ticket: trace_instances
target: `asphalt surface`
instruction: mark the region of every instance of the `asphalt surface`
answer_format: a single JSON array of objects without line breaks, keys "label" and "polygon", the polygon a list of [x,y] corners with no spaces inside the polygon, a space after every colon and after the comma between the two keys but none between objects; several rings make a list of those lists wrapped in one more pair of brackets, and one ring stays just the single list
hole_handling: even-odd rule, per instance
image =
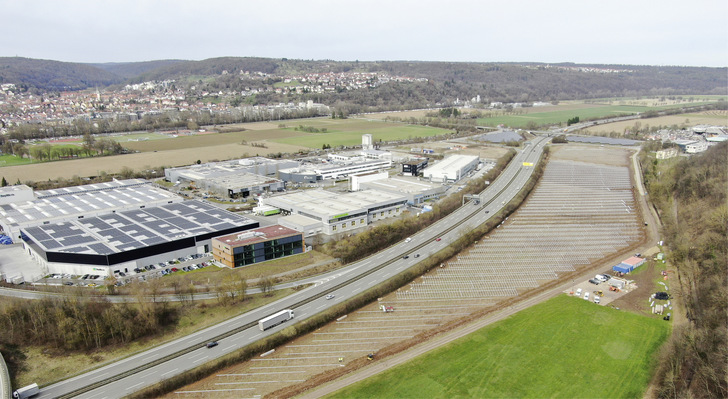
[{"label": "asphalt surface", "polygon": [[[230,353],[275,333],[290,324],[306,319],[364,291],[369,288],[407,269],[426,257],[446,247],[466,232],[471,230],[497,212],[517,194],[528,180],[548,139],[543,136],[533,140],[518,153],[499,177],[480,196],[480,202],[470,201],[447,217],[411,237],[411,242],[400,242],[378,253],[344,268],[321,276],[292,283],[297,286],[311,281],[314,285],[280,300],[200,331],[80,375],[42,388],[36,398],[42,399],[62,397],[95,398],[121,398],[143,388],[196,367],[206,362]],[[294,309],[294,320],[262,332],[257,325],[258,320],[283,309]],[[216,347],[207,349],[205,344],[214,340],[220,343]],[[323,298],[330,292],[336,297],[330,300]],[[91,386],[95,386],[84,394],[78,391]],[[524,166],[523,162],[531,162],[534,166]],[[406,259],[402,258],[406,254],[411,255]]]}]

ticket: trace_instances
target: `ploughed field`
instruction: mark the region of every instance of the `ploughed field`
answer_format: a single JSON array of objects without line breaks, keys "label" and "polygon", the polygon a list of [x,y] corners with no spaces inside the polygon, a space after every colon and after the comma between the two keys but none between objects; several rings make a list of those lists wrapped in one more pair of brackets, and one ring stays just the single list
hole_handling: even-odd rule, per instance
[{"label": "ploughed field", "polygon": [[[276,349],[275,353],[236,365],[189,386],[180,389],[167,397],[213,397],[227,398],[265,395],[281,388],[302,382],[315,375],[333,370],[351,361],[377,352],[390,345],[413,338],[418,334],[490,306],[498,306],[499,301],[513,297],[621,250],[640,240],[642,235],[627,164],[627,150],[581,146],[578,152],[564,146],[555,150],[540,182],[526,203],[488,236],[446,263],[409,284],[348,316]],[[589,163],[573,159],[589,158],[599,163]]]}]

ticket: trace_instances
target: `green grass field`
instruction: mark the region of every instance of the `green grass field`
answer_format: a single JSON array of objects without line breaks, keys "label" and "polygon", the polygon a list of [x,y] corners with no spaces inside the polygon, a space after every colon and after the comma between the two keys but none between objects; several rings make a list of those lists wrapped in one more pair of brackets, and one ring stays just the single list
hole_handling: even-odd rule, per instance
[{"label": "green grass field", "polygon": [[562,295],[478,331],[403,365],[399,366],[328,396],[334,398],[535,398],[551,397],[572,398],[629,398],[642,397],[651,377],[656,352],[669,335],[670,325],[663,321],[596,305],[582,299]]},{"label": "green grass field", "polygon": [[547,112],[533,112],[537,108],[527,109],[528,113],[517,115],[504,115],[487,118],[481,118],[477,120],[478,125],[485,126],[496,126],[501,124],[515,128],[524,128],[530,122],[535,122],[538,126],[566,123],[568,119],[578,116],[582,122],[592,118],[601,118],[609,116],[622,116],[635,114],[653,110],[658,111],[673,108],[678,108],[686,106],[696,106],[709,104],[711,102],[696,102],[688,104],[678,104],[650,107],[644,106],[622,105],[606,105],[594,104],[590,107],[577,109]]},{"label": "green grass field", "polygon": [[[362,134],[371,134],[374,141],[382,140],[386,141],[407,139],[417,137],[428,137],[450,133],[450,130],[423,126],[387,123],[355,121],[355,124],[339,126],[335,125],[307,124],[307,126],[313,126],[318,128],[325,127],[329,130],[325,133],[314,133],[296,132],[298,136],[269,140],[275,142],[303,146],[316,149],[320,149],[324,144],[328,144],[334,147],[341,145],[349,146],[362,144]],[[359,128],[351,128],[356,125]]]},{"label": "green grass field", "polygon": [[33,163],[32,159],[26,158],[21,158],[17,156],[13,155],[0,155],[0,166],[6,166],[23,165]]}]

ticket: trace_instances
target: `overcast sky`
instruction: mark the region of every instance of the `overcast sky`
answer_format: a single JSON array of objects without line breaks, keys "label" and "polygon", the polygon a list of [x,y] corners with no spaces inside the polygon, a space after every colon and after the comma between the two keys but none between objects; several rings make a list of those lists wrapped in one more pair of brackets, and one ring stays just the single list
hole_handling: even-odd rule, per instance
[{"label": "overcast sky", "polygon": [[126,0],[122,1],[82,0],[0,0],[0,56],[16,56],[76,62],[123,62],[168,59],[200,60],[219,56],[249,56],[300,59],[464,61],[491,62],[561,62],[646,65],[728,66],[728,0],[613,0],[605,1],[571,0],[442,0],[438,1],[364,0]]}]

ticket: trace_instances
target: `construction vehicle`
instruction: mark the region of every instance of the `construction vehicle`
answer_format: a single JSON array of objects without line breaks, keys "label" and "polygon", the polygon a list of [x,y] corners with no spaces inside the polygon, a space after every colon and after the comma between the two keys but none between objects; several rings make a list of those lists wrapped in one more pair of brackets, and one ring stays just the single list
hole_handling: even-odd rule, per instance
[{"label": "construction vehicle", "polygon": [[619,292],[620,290],[619,288],[612,286],[610,286],[609,289],[610,291]]},{"label": "construction vehicle", "polygon": [[380,305],[381,310],[386,313],[387,312],[392,312],[394,311],[394,307],[392,306],[390,306]]},{"label": "construction vehicle", "polygon": [[593,291],[593,293],[600,297],[604,296],[603,295],[603,291],[601,290],[597,290]]}]

